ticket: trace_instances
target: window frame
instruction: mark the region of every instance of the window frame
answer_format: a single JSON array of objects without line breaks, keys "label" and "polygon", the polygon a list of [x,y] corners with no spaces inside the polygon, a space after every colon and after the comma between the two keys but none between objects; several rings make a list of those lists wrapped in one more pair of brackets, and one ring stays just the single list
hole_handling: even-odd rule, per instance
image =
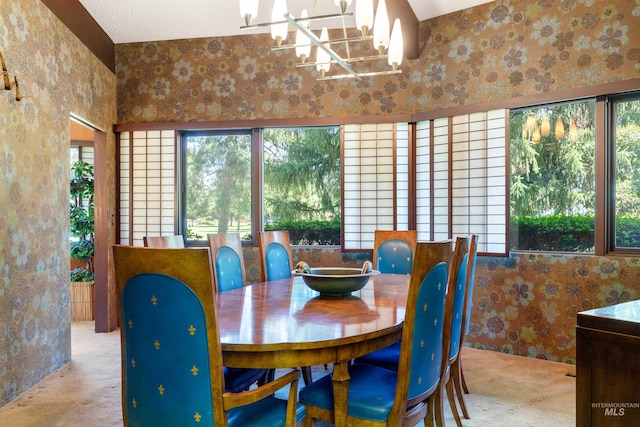
[{"label": "window frame", "polygon": [[602,133],[605,135],[603,161],[606,165],[604,176],[603,203],[605,211],[603,215],[603,227],[605,231],[602,239],[605,246],[605,253],[618,256],[640,256],[640,247],[620,247],[616,246],[616,206],[617,202],[616,197],[616,156],[617,152],[616,135],[616,114],[615,107],[617,103],[633,100],[640,101],[640,90],[612,94],[602,98],[602,111],[604,126]]}]

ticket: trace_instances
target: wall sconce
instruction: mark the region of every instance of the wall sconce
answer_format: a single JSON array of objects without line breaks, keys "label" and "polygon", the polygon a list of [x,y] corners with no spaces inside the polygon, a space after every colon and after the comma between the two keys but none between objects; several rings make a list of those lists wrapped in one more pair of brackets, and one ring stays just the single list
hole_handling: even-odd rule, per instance
[{"label": "wall sconce", "polygon": [[20,91],[19,84],[16,76],[14,74],[13,82],[11,82],[9,77],[9,73],[7,69],[6,64],[2,55],[0,51],[0,61],[2,68],[2,72],[4,83],[4,89],[9,91],[15,88],[15,100],[19,102],[22,98]]}]

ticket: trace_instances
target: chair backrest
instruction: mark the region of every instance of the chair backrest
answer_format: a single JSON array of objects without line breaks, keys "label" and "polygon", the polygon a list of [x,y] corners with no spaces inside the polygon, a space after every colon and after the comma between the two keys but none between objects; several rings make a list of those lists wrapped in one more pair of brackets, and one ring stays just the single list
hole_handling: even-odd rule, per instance
[{"label": "chair backrest", "polygon": [[113,249],[122,353],[122,401],[125,426],[144,425],[187,425],[195,422],[204,426],[226,425],[222,401],[224,386],[222,355],[216,320],[209,248],[183,249],[149,248],[115,245]]},{"label": "chair backrest", "polygon": [[463,323],[463,328],[464,334],[461,336],[460,343],[461,348],[464,340],[464,335],[469,334],[469,328],[472,304],[474,282],[475,278],[475,272],[477,257],[478,236],[472,234],[469,246],[469,255],[467,267],[467,281],[464,312]]},{"label": "chair backrest", "polygon": [[373,264],[373,268],[383,273],[406,274],[411,274],[414,256],[416,250],[417,234],[417,230],[375,230],[374,237]]},{"label": "chair backrest", "polygon": [[184,239],[182,235],[168,235],[166,236],[143,236],[143,241],[144,247],[159,248],[185,248]]},{"label": "chair backrest", "polygon": [[402,419],[408,407],[423,401],[436,391],[440,380],[440,373],[443,350],[443,333],[449,264],[451,263],[452,241],[422,242],[417,243],[411,278],[401,341],[401,346],[398,370],[398,380],[394,404],[390,418]]},{"label": "chair backrest", "polygon": [[213,273],[216,289],[220,292],[245,286],[246,282],[246,275],[245,266],[240,235],[237,233],[221,233],[219,234],[208,234],[208,240],[211,253]]},{"label": "chair backrest", "polygon": [[463,319],[465,293],[467,281],[466,276],[468,260],[469,239],[465,237],[458,237],[456,240],[448,285],[449,292],[447,302],[445,317],[445,340],[449,341],[449,347],[448,356],[445,360],[448,366],[459,356],[459,345]]},{"label": "chair backrest", "polygon": [[262,281],[268,281],[289,278],[293,269],[293,262],[292,258],[289,233],[287,229],[277,231],[261,231],[258,236],[260,251],[262,270]]}]

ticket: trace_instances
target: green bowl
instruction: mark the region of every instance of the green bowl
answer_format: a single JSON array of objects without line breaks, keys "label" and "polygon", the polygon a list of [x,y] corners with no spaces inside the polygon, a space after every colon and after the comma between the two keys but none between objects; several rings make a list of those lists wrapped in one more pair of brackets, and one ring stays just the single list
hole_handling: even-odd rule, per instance
[{"label": "green bowl", "polygon": [[326,267],[324,268],[312,268],[310,273],[297,272],[296,270],[292,271],[292,276],[301,276],[308,287],[319,292],[323,296],[327,296],[336,297],[348,295],[355,291],[362,289],[367,283],[370,277],[381,273],[377,270],[373,270],[367,273],[362,273],[360,268],[352,268]]}]

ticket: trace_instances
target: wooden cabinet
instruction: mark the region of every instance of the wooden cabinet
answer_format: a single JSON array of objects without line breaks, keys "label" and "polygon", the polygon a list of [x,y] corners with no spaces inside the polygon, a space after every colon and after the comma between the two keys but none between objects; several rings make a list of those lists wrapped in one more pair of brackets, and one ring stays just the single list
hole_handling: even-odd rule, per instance
[{"label": "wooden cabinet", "polygon": [[640,300],[578,313],[576,337],[577,341],[576,400],[577,398],[576,425],[581,427],[590,426],[620,427],[640,426]]}]

